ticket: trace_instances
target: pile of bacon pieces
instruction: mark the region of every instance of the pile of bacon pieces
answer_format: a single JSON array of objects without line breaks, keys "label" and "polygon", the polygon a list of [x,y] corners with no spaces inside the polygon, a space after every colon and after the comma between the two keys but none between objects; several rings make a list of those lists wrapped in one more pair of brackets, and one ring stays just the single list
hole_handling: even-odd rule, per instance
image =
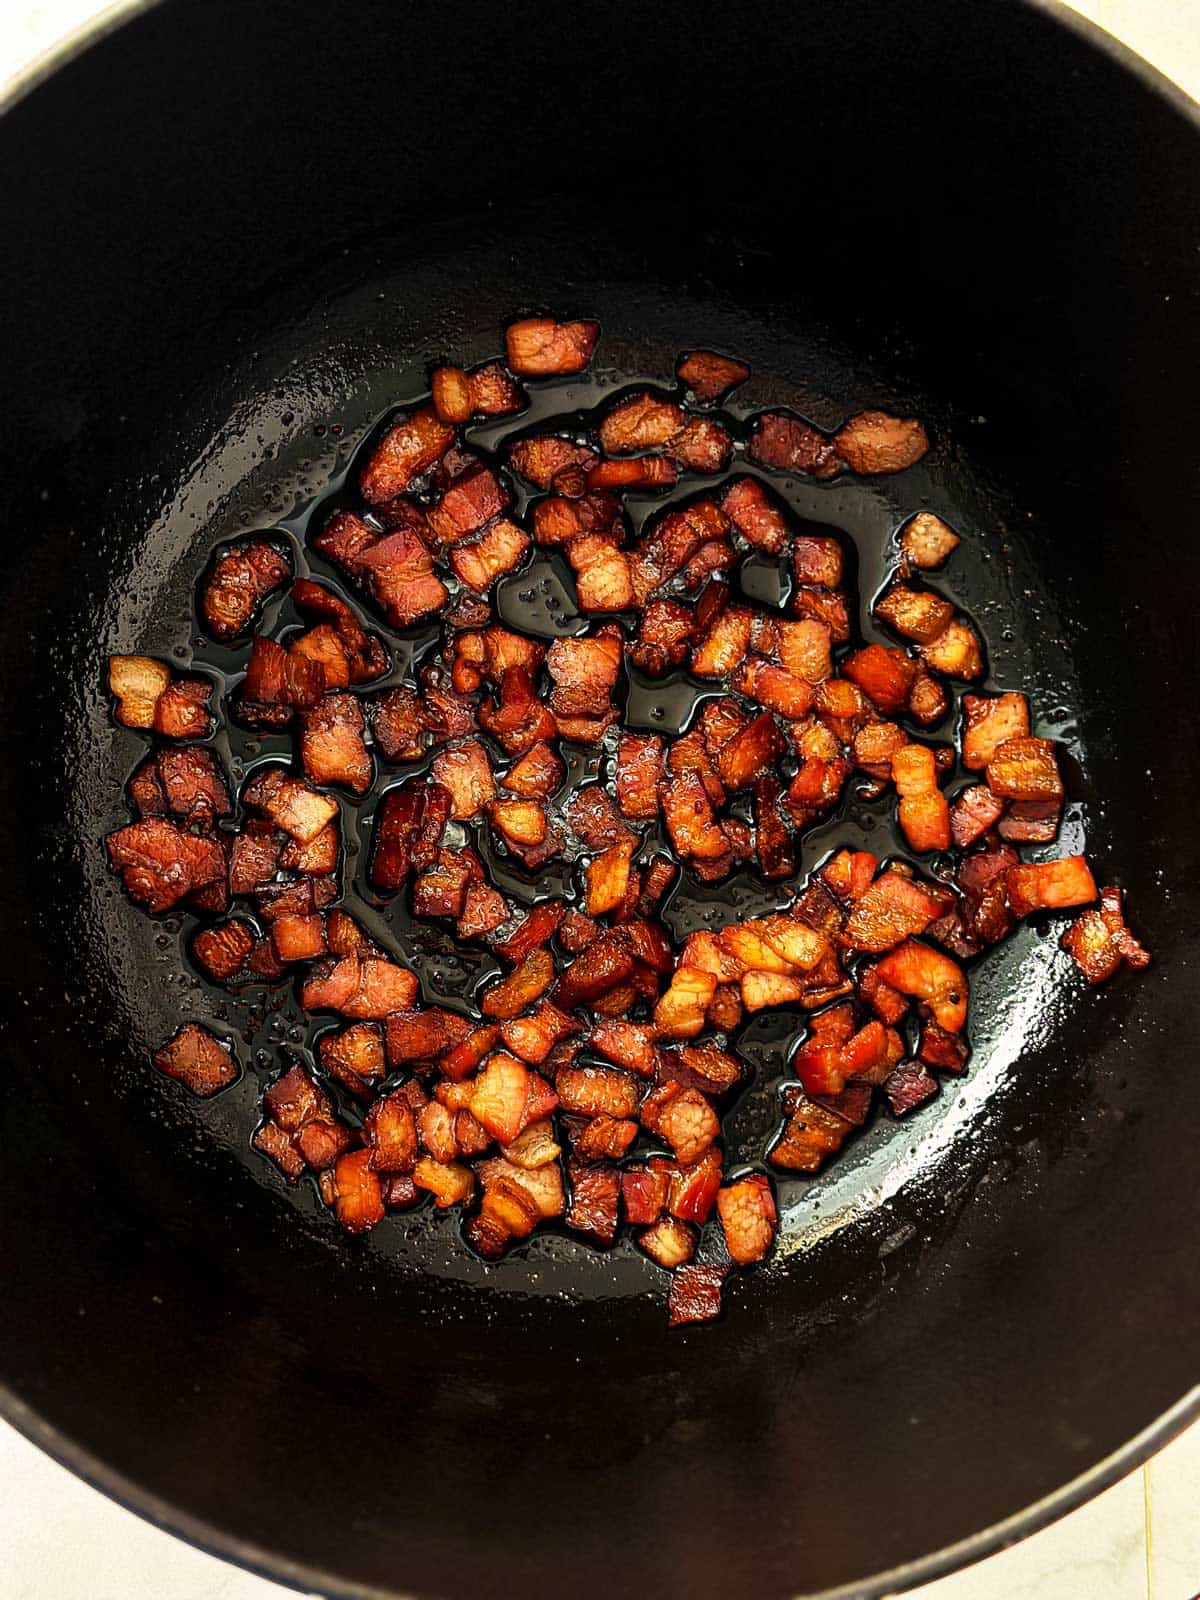
[{"label": "pile of bacon pieces", "polygon": [[[745,1077],[732,1037],[747,1014],[778,1005],[810,1012],[769,1164],[813,1174],[866,1121],[877,1087],[900,1116],[936,1093],[936,1073],[964,1071],[968,983],[962,967],[1033,913],[1088,906],[1062,940],[1091,982],[1150,959],[1125,925],[1119,889],[1098,891],[1084,857],[1026,863],[1014,847],[1055,838],[1065,794],[1052,741],[1033,735],[1023,694],[962,694],[961,762],[970,779],[946,794],[957,753],[912,731],[942,722],[953,704],[947,680],[979,680],[984,656],[972,624],[918,575],[942,565],[960,541],[940,518],[922,511],[900,527],[895,571],[874,612],[896,643],[851,646],[855,618],[838,539],[797,525],[759,476],[744,470],[670,504],[633,539],[620,495],[726,473],[737,447],[756,466],[822,477],[900,471],[929,448],[919,422],[866,412],[828,436],[786,412],[759,413],[746,427],[712,409],[748,369],[707,351],[680,360],[678,388],[618,397],[587,435],[541,427],[510,442],[501,466],[464,443],[463,425],[523,409],[521,379],[576,373],[591,360],[597,326],[532,320],[507,330],[507,364],[435,372],[431,402],[408,411],[375,442],[357,479],[364,509],[333,514],[310,541],[394,630],[439,618],[442,644],[403,685],[362,692],[391,668],[388,646],[331,587],[294,578],[289,553],[258,535],[219,551],[201,584],[201,624],[223,644],[246,639],[266,600],[287,590],[306,626],[282,639],[256,635],[227,713],[249,729],[296,730],[297,761],[258,766],[236,800],[211,744],[213,683],[144,657],[112,657],[108,677],[119,722],[159,737],[128,785],[136,820],[108,837],[109,858],[133,899],[154,915],[177,906],[198,914],[190,951],[211,982],[230,987],[298,978],[302,1006],[339,1021],[320,1037],[313,1069],[294,1064],[268,1088],[254,1144],[293,1183],[309,1170],[344,1228],[358,1234],[425,1199],[466,1211],[465,1238],[489,1261],[550,1220],[605,1248],[628,1222],[639,1247],[671,1272],[671,1322],[714,1317],[728,1269],[765,1258],[778,1225],[772,1183],[764,1171],[725,1178],[720,1118]],[[670,942],[659,913],[681,872],[708,884],[741,867],[772,881],[795,878],[798,835],[837,805],[850,781],[873,796],[892,790],[909,853],[939,852],[940,877],[844,850],[793,890],[788,908]],[[423,1004],[418,979],[341,908],[341,790],[356,803],[395,765],[413,769],[386,788],[375,812],[368,880],[379,897],[407,893],[413,915],[447,922],[459,941],[483,943],[502,967],[473,1010]],[[487,592],[536,546],[559,548],[573,572],[586,632],[545,644],[498,624]],[[654,679],[681,667],[717,693],[680,737],[621,731],[616,697],[623,672]],[[237,1077],[231,1051],[208,1029],[190,1022],[156,1055],[156,1066],[202,1096]],[[533,876],[555,856],[574,864],[580,901],[549,898],[520,912],[489,879],[477,842]],[[786,611],[746,603],[730,578],[751,551],[789,563],[793,583]],[[569,788],[562,742],[602,750],[600,780]],[[511,514],[514,478],[536,491],[521,525]]]}]

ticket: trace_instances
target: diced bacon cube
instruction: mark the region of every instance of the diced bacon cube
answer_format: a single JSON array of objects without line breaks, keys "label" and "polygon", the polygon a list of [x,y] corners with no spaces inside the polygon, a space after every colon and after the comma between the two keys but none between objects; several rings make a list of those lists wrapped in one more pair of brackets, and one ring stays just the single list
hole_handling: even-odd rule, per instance
[{"label": "diced bacon cube", "polygon": [[682,1265],[673,1273],[668,1298],[669,1326],[673,1328],[690,1323],[701,1323],[714,1320],[720,1315],[723,1284],[729,1270],[726,1266],[691,1264]]},{"label": "diced bacon cube", "polygon": [[898,634],[925,646],[945,632],[954,617],[954,607],[948,600],[930,591],[916,590],[904,584],[895,584],[875,603],[875,614],[889,624]]},{"label": "diced bacon cube", "polygon": [[433,372],[431,382],[431,396],[433,406],[439,420],[445,424],[460,425],[469,421],[474,409],[470,378],[466,370],[451,366],[440,366]]},{"label": "diced bacon cube", "polygon": [[763,1175],[753,1174],[721,1189],[717,1199],[717,1207],[728,1251],[734,1262],[743,1266],[762,1261],[771,1247],[777,1226],[777,1212],[770,1180]]},{"label": "diced bacon cube", "polygon": [[758,777],[769,770],[785,749],[785,742],[770,711],[765,711],[750,722],[723,745],[717,757],[718,773],[725,788],[732,793],[751,786]]},{"label": "diced bacon cube", "polygon": [[743,606],[730,605],[720,614],[692,651],[691,672],[700,677],[724,677],[733,673],[743,662],[749,650],[753,623],[753,613]]},{"label": "diced bacon cube", "polygon": [[833,441],[804,421],[787,413],[766,411],[759,414],[753,425],[749,447],[750,457],[768,467],[823,479],[831,478],[841,471],[844,464]]},{"label": "diced bacon cube", "polygon": [[942,519],[932,512],[923,511],[910,518],[902,527],[897,538],[903,559],[912,566],[921,569],[933,569],[942,566],[961,541],[959,537]]},{"label": "diced bacon cube", "polygon": [[813,685],[819,684],[830,677],[832,671],[831,650],[832,640],[830,630],[824,623],[808,618],[795,621],[788,621],[780,623],[779,659],[787,671]]},{"label": "diced bacon cube", "polygon": [[450,795],[450,817],[455,820],[469,820],[481,814],[495,796],[495,785],[486,751],[479,739],[472,739],[438,753],[432,764],[431,775]]},{"label": "diced bacon cube", "polygon": [[1007,738],[995,747],[986,769],[988,789],[999,798],[1020,801],[1060,801],[1064,793],[1053,742],[1045,739],[1024,736]]},{"label": "diced bacon cube", "polygon": [[[641,1109],[641,1121],[653,1131],[660,1134],[670,1145],[681,1165],[688,1166],[695,1162],[708,1150],[720,1133],[720,1122],[706,1097],[695,1088],[683,1088],[676,1082],[670,1082],[648,1096]],[[664,1104],[651,1106],[656,1096],[662,1096]]]},{"label": "diced bacon cube", "polygon": [[319,1055],[324,1070],[361,1098],[367,1098],[386,1071],[383,1042],[378,1025],[363,1022],[352,1024],[346,1028],[323,1035],[319,1043]]},{"label": "diced bacon cube", "polygon": [[665,444],[677,434],[684,424],[684,414],[676,404],[658,395],[642,391],[629,396],[613,407],[601,421],[598,432],[602,448],[609,455],[630,454],[654,449]]},{"label": "diced bacon cube", "polygon": [[525,798],[546,799],[561,787],[566,775],[565,765],[549,743],[541,741],[528,750],[508,771],[501,780],[504,787]]},{"label": "diced bacon cube", "polygon": [[498,577],[515,569],[530,546],[530,539],[517,524],[505,517],[497,517],[485,530],[472,540],[454,545],[450,552],[450,565],[459,579],[476,593],[484,593]]},{"label": "diced bacon cube", "polygon": [[430,469],[446,452],[455,441],[455,429],[439,420],[433,408],[419,408],[389,428],[371,454],[359,480],[360,493],[370,506],[381,505],[405,491],[413,480]]},{"label": "diced bacon cube", "polygon": [[590,362],[599,332],[599,323],[587,321],[558,322],[548,318],[533,318],[512,323],[506,330],[506,348],[508,367],[520,376],[544,376],[573,374],[583,370]]},{"label": "diced bacon cube", "polygon": [[1100,909],[1085,911],[1064,933],[1061,942],[1090,983],[1099,984],[1111,978],[1123,962],[1136,969],[1144,968],[1151,960],[1150,954],[1138,941],[1125,922],[1121,889],[1107,886],[1100,892]]},{"label": "diced bacon cube", "polygon": [[154,1055],[153,1064],[159,1071],[181,1083],[196,1097],[207,1098],[233,1082],[238,1077],[238,1070],[229,1049],[205,1027],[196,1023],[186,1023]]},{"label": "diced bacon cube", "polygon": [[633,605],[634,596],[628,556],[616,546],[608,533],[600,534],[581,534],[570,539],[565,551],[575,574],[576,595],[580,610],[587,614],[628,610]]},{"label": "diced bacon cube", "polygon": [[528,403],[525,393],[498,361],[477,367],[470,375],[470,396],[473,413],[487,417],[510,415],[523,410]]},{"label": "diced bacon cube", "polygon": [[371,758],[363,739],[364,719],[357,697],[348,693],[327,694],[306,714],[301,739],[301,757],[307,778],[315,784],[341,784],[357,794],[365,793],[372,780],[373,772]]},{"label": "diced bacon cube", "polygon": [[186,833],[164,818],[147,818],[110,833],[105,841],[112,869],[121,873],[127,894],[153,916],[167,910],[186,897],[214,885],[225,886],[228,868],[224,851],[215,839]]},{"label": "diced bacon cube", "polygon": [[172,673],[167,665],[148,657],[113,655],[108,660],[108,686],[117,703],[115,712],[117,720],[127,727],[149,731],[154,727],[156,705],[172,681]]},{"label": "diced bacon cube", "polygon": [[1088,864],[1081,854],[1054,861],[1034,864],[1022,864],[1009,867],[1006,874],[1006,884],[1009,904],[1015,916],[1024,917],[1038,910],[1058,909],[1087,904],[1097,899],[1098,892]]},{"label": "diced bacon cube", "polygon": [[1032,801],[1011,801],[996,827],[1001,838],[1011,842],[1051,842],[1057,835],[1061,820],[1063,803],[1061,799]]},{"label": "diced bacon cube", "polygon": [[598,917],[616,909],[623,901],[629,884],[631,861],[636,841],[624,840],[615,844],[591,861],[585,870],[586,886],[586,911],[589,916]]},{"label": "diced bacon cube", "polygon": [[945,910],[944,901],[912,879],[897,871],[889,870],[881,875],[851,908],[841,939],[846,948],[876,952],[888,950],[913,935],[924,932]]},{"label": "diced bacon cube", "polygon": [[593,1117],[603,1115],[618,1119],[632,1118],[637,1114],[639,1092],[635,1079],[625,1072],[611,1068],[598,1067],[569,1067],[558,1072],[555,1083],[562,1111]]},{"label": "diced bacon cube", "polygon": [[872,644],[852,654],[843,664],[840,670],[863,690],[880,710],[886,714],[895,713],[906,706],[916,671],[915,665],[902,649]]},{"label": "diced bacon cube", "polygon": [[[454,547],[492,522],[509,505],[509,495],[494,472],[484,462],[474,462],[454,478],[437,503],[427,514],[428,526],[436,540],[451,547],[451,563],[454,564]],[[528,541],[520,530],[516,530],[526,545]]]},{"label": "diced bacon cube", "polygon": [[268,767],[256,772],[242,795],[245,804],[262,810],[276,826],[302,843],[311,842],[338,814],[338,802],[330,797],[319,794],[278,767]]},{"label": "diced bacon cube", "polygon": [[834,435],[833,441],[840,456],[853,472],[864,475],[886,474],[904,470],[923,458],[929,448],[928,434],[917,419],[895,417],[880,411],[868,410],[851,417]]},{"label": "diced bacon cube", "polygon": [[877,963],[876,972],[882,981],[902,993],[913,997],[927,1007],[940,1027],[951,1034],[960,1031],[966,1020],[968,988],[966,979],[960,967],[946,955],[914,940],[906,940]]},{"label": "diced bacon cube", "polygon": [[972,681],[984,675],[984,665],[980,640],[971,625],[964,618],[956,618],[932,641],[919,646],[919,653],[926,664],[947,676]]},{"label": "diced bacon cube", "polygon": [[368,1111],[363,1125],[370,1152],[368,1164],[372,1170],[381,1173],[410,1173],[418,1157],[417,1128],[412,1109],[402,1094],[394,1092],[375,1102]]},{"label": "diced bacon cube", "polygon": [[669,1270],[682,1266],[693,1259],[698,1238],[694,1228],[671,1217],[664,1217],[637,1235],[636,1241],[639,1247],[659,1265]]},{"label": "diced bacon cube", "polygon": [[767,1156],[771,1164],[793,1171],[816,1172],[832,1154],[836,1153],[854,1130],[854,1124],[816,1101],[801,1097],[792,1105],[788,1121],[779,1140]]},{"label": "diced bacon cube", "polygon": [[634,458],[600,462],[587,470],[586,485],[591,490],[619,490],[657,489],[671,487],[678,479],[678,469],[673,461],[658,455],[645,455]]},{"label": "diced bacon cube", "polygon": [[723,472],[728,465],[733,451],[733,439],[727,431],[710,417],[691,418],[665,445],[666,454],[682,469],[698,474],[711,475]]},{"label": "diced bacon cube", "polygon": [[543,902],[531,909],[522,922],[506,940],[497,943],[494,948],[497,955],[515,964],[522,963],[533,950],[548,943],[563,920],[566,908],[561,900],[554,899]]},{"label": "diced bacon cube", "polygon": [[931,726],[941,721],[947,714],[950,708],[950,698],[944,685],[928,671],[922,662],[918,666],[908,701],[908,712],[921,726]]},{"label": "diced bacon cube", "polygon": [[920,1061],[911,1060],[900,1063],[884,1082],[883,1088],[894,1114],[899,1117],[905,1115],[937,1093],[937,1083]]},{"label": "diced bacon cube", "polygon": [[466,1203],[473,1193],[475,1180],[470,1168],[457,1162],[440,1163],[427,1156],[417,1159],[412,1176],[416,1186],[433,1194],[437,1209],[445,1209]]},{"label": "diced bacon cube", "polygon": [[392,1012],[411,1008],[416,997],[418,984],[414,974],[378,956],[358,952],[314,968],[301,987],[301,1005],[308,1010],[330,1009],[352,1018],[367,1020],[380,1020]]},{"label": "diced bacon cube", "polygon": [[264,600],[289,580],[292,570],[290,560],[271,542],[257,538],[233,544],[214,559],[202,589],[200,608],[206,633],[222,642],[229,642],[249,630]]},{"label": "diced bacon cube", "polygon": [[702,404],[714,403],[749,376],[750,368],[736,359],[705,350],[696,350],[681,355],[676,366],[676,373],[680,380],[687,385],[696,400]]},{"label": "diced bacon cube", "polygon": [[976,784],[961,790],[950,807],[950,821],[953,844],[960,849],[967,849],[997,824],[1004,811],[1004,803],[996,798],[986,786]]},{"label": "diced bacon cube", "polygon": [[705,1014],[717,987],[717,977],[713,973],[681,965],[673,975],[669,986],[654,1007],[654,1022],[657,1035],[661,1038],[693,1038],[704,1029]]},{"label": "diced bacon cube", "polygon": [[[563,472],[577,467],[585,471],[597,462],[597,456],[593,451],[570,440],[550,435],[532,435],[515,441],[508,446],[508,460],[513,470],[542,490],[549,490],[557,477]],[[575,531],[583,531],[576,526]]]},{"label": "diced bacon cube", "polygon": [[654,1042],[654,1032],[648,1025],[618,1020],[603,1020],[594,1025],[588,1036],[591,1047],[621,1067],[645,1077],[654,1075],[657,1054]]},{"label": "diced bacon cube", "polygon": [[554,963],[550,952],[542,946],[531,950],[508,977],[487,989],[482,996],[481,1007],[485,1015],[505,1020],[517,1016],[544,993],[554,979]]}]

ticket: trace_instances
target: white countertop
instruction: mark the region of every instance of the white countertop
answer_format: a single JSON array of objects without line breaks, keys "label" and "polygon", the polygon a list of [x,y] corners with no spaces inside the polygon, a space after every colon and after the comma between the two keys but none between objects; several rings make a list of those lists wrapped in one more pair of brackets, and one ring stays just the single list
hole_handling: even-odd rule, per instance
[{"label": "white countertop", "polygon": [[[291,1592],[195,1550],[109,1501],[0,1422],[0,1600],[285,1600]],[[1198,1423],[1141,1469],[1056,1525],[965,1571],[913,1592],[911,1600],[1196,1600],[1200,1593],[1200,1430]],[[1200,0],[1076,0],[1074,8],[1103,25],[1200,99]],[[0,13],[0,84],[84,21],[108,8],[90,0],[11,0]]]}]

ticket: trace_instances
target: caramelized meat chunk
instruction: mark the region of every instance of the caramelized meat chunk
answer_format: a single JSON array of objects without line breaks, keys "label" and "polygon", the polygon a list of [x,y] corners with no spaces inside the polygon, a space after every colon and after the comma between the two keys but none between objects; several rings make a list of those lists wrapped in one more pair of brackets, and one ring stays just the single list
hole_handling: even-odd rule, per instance
[{"label": "caramelized meat chunk", "polygon": [[1100,891],[1100,908],[1084,912],[1064,933],[1061,942],[1090,984],[1099,984],[1111,978],[1123,962],[1136,970],[1147,967],[1151,956],[1131,932],[1125,922],[1121,889],[1109,886]]},{"label": "caramelized meat chunk", "polygon": [[252,539],[232,545],[215,559],[203,586],[200,608],[205,630],[212,637],[224,643],[232,640],[249,630],[265,600],[291,578],[291,563],[275,545],[264,539]]},{"label": "caramelized meat chunk", "polygon": [[801,419],[782,412],[763,412],[756,419],[752,429],[749,450],[752,459],[766,466],[785,471],[826,479],[835,476],[845,467],[835,442]]},{"label": "caramelized meat chunk", "polygon": [[929,449],[929,440],[923,425],[916,419],[895,417],[880,411],[865,411],[849,419],[834,435],[834,443],[840,456],[852,471],[866,476],[902,471],[922,459]]},{"label": "caramelized meat chunk", "polygon": [[455,441],[455,429],[440,420],[433,408],[420,408],[399,421],[387,430],[370,456],[359,478],[359,488],[364,500],[371,506],[380,506],[407,490],[414,479],[422,475],[437,463]]},{"label": "caramelized meat chunk", "polygon": [[729,1255],[739,1265],[749,1265],[763,1260],[772,1245],[777,1225],[777,1213],[770,1180],[763,1175],[754,1174],[722,1188],[717,1197],[717,1207]]},{"label": "caramelized meat chunk", "polygon": [[931,512],[920,512],[909,519],[900,530],[898,541],[903,559],[911,566],[924,570],[934,569],[943,565],[961,541],[958,535],[939,517]]},{"label": "caramelized meat chunk", "polygon": [[750,373],[749,367],[736,359],[707,350],[694,350],[681,355],[676,366],[676,374],[700,404],[713,403],[721,399],[732,389],[746,380]]},{"label": "caramelized meat chunk", "polygon": [[208,1029],[196,1022],[183,1025],[171,1039],[154,1054],[153,1063],[158,1070],[182,1083],[193,1095],[203,1098],[213,1095],[236,1079],[238,1071],[229,1051]]},{"label": "caramelized meat chunk", "polygon": [[558,322],[547,318],[535,318],[516,322],[508,327],[505,334],[508,365],[512,372],[522,376],[547,376],[572,374],[582,371],[590,362],[599,332],[599,323],[587,321]]},{"label": "caramelized meat chunk", "polygon": [[1059,909],[1086,904],[1096,900],[1098,892],[1088,864],[1081,854],[1050,862],[1014,865],[1007,869],[1006,885],[1009,904],[1016,917],[1023,917],[1039,910]]}]

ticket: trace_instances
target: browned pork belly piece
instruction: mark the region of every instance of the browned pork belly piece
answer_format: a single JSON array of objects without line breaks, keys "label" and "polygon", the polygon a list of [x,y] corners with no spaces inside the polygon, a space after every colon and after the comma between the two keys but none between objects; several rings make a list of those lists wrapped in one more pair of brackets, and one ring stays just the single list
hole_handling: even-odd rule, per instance
[{"label": "browned pork belly piece", "polygon": [[510,324],[505,333],[508,366],[513,373],[522,376],[548,376],[573,374],[583,370],[590,362],[599,333],[599,324],[591,321],[574,321],[560,322],[547,318],[532,318]]},{"label": "browned pork belly piece", "polygon": [[251,538],[231,545],[214,558],[203,585],[200,608],[205,630],[212,637],[226,644],[249,630],[265,600],[291,578],[291,561],[276,545],[263,538]]},{"label": "browned pork belly piece", "polygon": [[153,1064],[159,1071],[183,1084],[194,1095],[205,1099],[234,1081],[238,1075],[238,1069],[228,1048],[203,1025],[188,1022],[182,1026],[171,1039],[154,1054]]},{"label": "browned pork belly piece", "polygon": [[1061,942],[1090,983],[1099,984],[1111,978],[1123,963],[1135,969],[1145,968],[1151,960],[1150,954],[1130,931],[1125,921],[1121,889],[1111,886],[1100,890],[1100,908],[1084,912],[1064,933]]},{"label": "browned pork belly piece", "polygon": [[750,374],[750,368],[738,360],[707,350],[694,350],[681,355],[676,366],[676,374],[700,404],[710,404],[722,399],[729,391],[746,380]]}]

